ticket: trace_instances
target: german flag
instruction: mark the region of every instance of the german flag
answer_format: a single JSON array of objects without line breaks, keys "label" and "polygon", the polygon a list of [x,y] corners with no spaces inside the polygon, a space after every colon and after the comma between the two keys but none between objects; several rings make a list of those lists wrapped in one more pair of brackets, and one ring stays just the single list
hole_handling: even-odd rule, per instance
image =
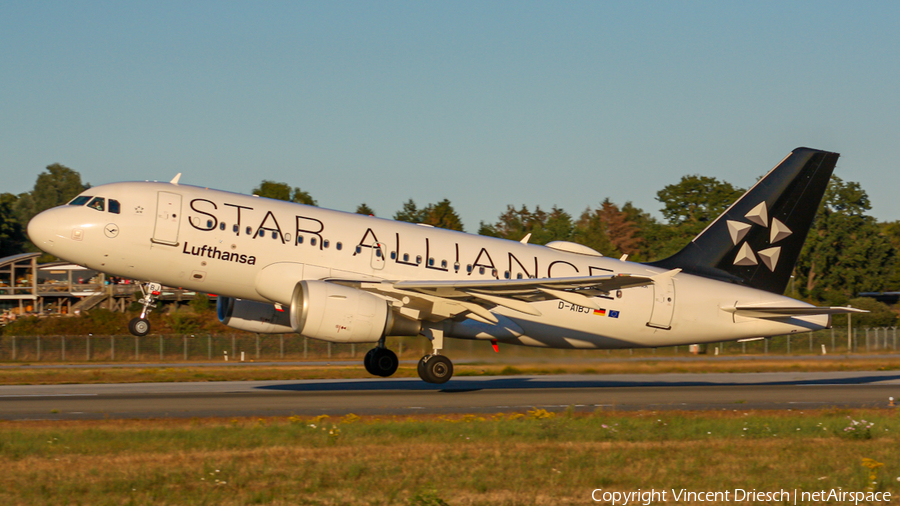
[{"label": "german flag", "polygon": [[601,308],[602,309],[595,309],[593,312],[594,315],[601,316],[605,316],[606,314],[606,310]]}]

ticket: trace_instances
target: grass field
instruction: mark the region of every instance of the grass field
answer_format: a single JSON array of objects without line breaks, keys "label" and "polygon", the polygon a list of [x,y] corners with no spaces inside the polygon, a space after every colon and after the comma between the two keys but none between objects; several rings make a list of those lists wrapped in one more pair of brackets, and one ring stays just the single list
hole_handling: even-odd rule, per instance
[{"label": "grass field", "polygon": [[[747,412],[742,410],[698,413],[670,412],[574,414],[536,411],[490,416],[297,418],[68,422],[0,422],[0,504],[205,504],[226,505],[249,504],[479,505],[590,504],[593,489],[628,491],[655,489],[724,490],[826,489],[900,491],[900,416],[892,410],[866,411]],[[883,465],[871,470],[863,464],[865,457]]]},{"label": "grass field", "polygon": [[[900,356],[871,358],[839,358],[774,359],[761,357],[752,359],[663,360],[647,359],[643,360],[594,362],[584,361],[559,361],[542,363],[472,363],[455,365],[455,376],[538,375],[557,374],[688,373],[787,372],[900,370]],[[361,365],[329,365],[324,362],[320,365],[300,366],[255,366],[251,364],[238,366],[174,367],[132,367],[72,368],[62,364],[53,368],[32,368],[25,364],[19,367],[0,369],[0,385],[95,383],[268,380],[330,379],[339,378],[372,378]],[[415,366],[403,364],[393,377],[417,377]]]}]

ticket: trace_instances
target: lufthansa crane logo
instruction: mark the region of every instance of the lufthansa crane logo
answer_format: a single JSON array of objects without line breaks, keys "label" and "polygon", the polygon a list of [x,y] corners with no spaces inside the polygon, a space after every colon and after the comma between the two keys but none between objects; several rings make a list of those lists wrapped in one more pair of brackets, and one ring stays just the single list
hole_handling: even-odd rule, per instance
[{"label": "lufthansa crane logo", "polygon": [[[733,243],[736,247],[747,234],[754,224],[762,226],[770,229],[769,245],[773,245],[791,235],[792,231],[778,219],[774,218],[769,223],[766,203],[763,201],[747,213],[744,217],[752,223],[731,220],[727,220],[727,225]],[[781,251],[781,246],[775,246],[755,252],[748,243],[744,242],[738,250],[733,263],[738,266],[756,266],[760,261],[774,273]]]},{"label": "lufthansa crane logo", "polygon": [[118,235],[119,231],[119,227],[113,223],[109,223],[104,228],[104,232],[106,236],[110,238],[114,238]]}]

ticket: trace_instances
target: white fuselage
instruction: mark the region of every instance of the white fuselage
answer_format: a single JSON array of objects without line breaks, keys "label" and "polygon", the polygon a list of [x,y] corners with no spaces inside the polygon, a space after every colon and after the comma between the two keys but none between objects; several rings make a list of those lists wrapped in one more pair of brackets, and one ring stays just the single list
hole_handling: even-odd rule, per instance
[{"label": "white fuselage", "polygon": [[[281,283],[288,287],[300,281],[333,278],[356,280],[451,280],[548,278],[620,274],[655,276],[664,271],[643,264],[377,218],[191,186],[149,182],[98,185],[82,194],[117,200],[121,207],[118,214],[83,206],[62,206],[40,213],[29,226],[29,236],[42,249],[64,259],[110,274],[244,299],[285,304],[290,303],[289,294],[266,288]],[[524,332],[501,339],[509,343],[566,348],[614,348],[651,347],[763,337],[826,328],[831,320],[825,315],[763,319],[740,317],[724,309],[741,305],[807,306],[801,302],[768,292],[681,273],[663,282],[624,290],[595,299],[602,312],[558,300],[531,302],[541,315],[535,316],[499,306],[491,311],[514,322]],[[283,279],[273,280],[261,272],[275,264],[284,264],[274,271]],[[470,337],[489,339],[497,337],[487,332]]]}]

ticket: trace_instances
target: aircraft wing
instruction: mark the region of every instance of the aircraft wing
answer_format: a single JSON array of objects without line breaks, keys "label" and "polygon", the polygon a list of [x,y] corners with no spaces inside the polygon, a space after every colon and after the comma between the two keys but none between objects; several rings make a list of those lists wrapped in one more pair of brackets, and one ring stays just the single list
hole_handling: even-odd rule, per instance
[{"label": "aircraft wing", "polygon": [[739,305],[731,308],[722,308],[726,311],[731,312],[739,316],[761,318],[779,318],[797,316],[824,315],[859,313],[866,313],[870,311],[855,308],[843,307],[817,307],[813,306],[795,307],[786,307],[742,306]]},{"label": "aircraft wing", "polygon": [[468,317],[495,324],[498,320],[488,309],[500,306],[531,315],[540,316],[541,312],[528,303],[538,301],[556,299],[594,309],[601,309],[591,297],[605,295],[617,290],[653,284],[653,278],[627,274],[617,275],[535,279],[448,281],[387,281],[377,282],[341,280],[335,279],[330,281],[379,294],[389,299],[395,307],[399,307],[401,313],[413,318],[438,321],[465,313]]}]

